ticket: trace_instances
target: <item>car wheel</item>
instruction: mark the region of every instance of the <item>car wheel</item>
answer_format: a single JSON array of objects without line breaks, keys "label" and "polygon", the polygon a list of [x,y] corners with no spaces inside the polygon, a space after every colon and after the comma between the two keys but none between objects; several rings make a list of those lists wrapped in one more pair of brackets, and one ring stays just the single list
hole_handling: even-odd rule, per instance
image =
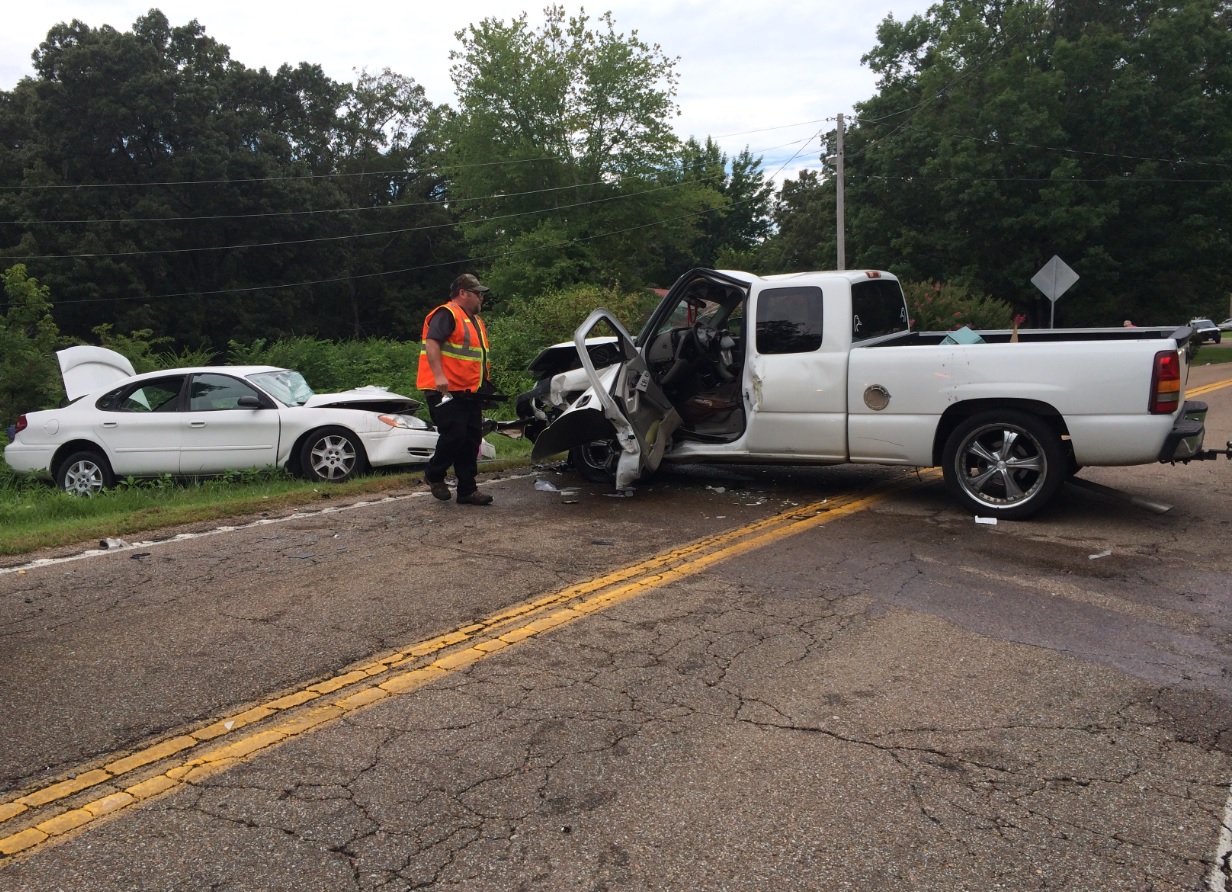
[{"label": "car wheel", "polygon": [[947,440],[943,454],[943,473],[947,485],[955,496],[976,514],[1008,519],[1023,519],[1044,508],[1068,473],[1070,465],[1063,452],[1060,437],[1039,417],[1023,412],[1008,409],[977,414],[960,424]]},{"label": "car wheel", "polygon": [[611,484],[615,481],[617,466],[621,451],[616,439],[594,441],[574,447],[569,452],[570,461],[583,479],[591,483]]},{"label": "car wheel", "polygon": [[101,452],[93,450],[83,450],[69,455],[58,467],[55,477],[57,486],[66,493],[77,496],[91,497],[114,485],[114,476],[108,460]]},{"label": "car wheel", "polygon": [[300,450],[300,465],[303,475],[310,479],[321,482],[342,482],[362,473],[366,468],[366,458],[357,437],[351,432],[341,428],[325,428],[311,432],[305,439]]}]

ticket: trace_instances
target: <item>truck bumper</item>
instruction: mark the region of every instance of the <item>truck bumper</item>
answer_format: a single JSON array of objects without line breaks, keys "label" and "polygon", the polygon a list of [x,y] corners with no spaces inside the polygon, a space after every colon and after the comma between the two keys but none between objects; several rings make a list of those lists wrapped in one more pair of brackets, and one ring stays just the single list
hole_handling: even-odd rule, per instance
[{"label": "truck bumper", "polygon": [[1159,462],[1187,461],[1198,456],[1201,451],[1205,433],[1204,422],[1208,407],[1204,401],[1187,400],[1180,416],[1163,444],[1159,457]]}]

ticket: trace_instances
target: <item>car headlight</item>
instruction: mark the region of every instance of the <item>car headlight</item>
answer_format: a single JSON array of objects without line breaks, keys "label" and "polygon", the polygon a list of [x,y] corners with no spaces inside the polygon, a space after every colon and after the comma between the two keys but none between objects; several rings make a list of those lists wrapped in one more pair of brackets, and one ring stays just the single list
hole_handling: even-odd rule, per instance
[{"label": "car headlight", "polygon": [[394,428],[410,430],[423,430],[427,428],[427,423],[415,416],[382,414],[378,416],[378,420]]}]

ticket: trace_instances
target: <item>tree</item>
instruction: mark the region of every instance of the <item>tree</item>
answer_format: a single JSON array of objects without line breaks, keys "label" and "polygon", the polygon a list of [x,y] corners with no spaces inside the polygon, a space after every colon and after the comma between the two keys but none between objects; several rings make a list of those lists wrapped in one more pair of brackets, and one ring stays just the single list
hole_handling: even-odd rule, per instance
[{"label": "tree", "polygon": [[316,65],[283,66],[274,72],[244,68],[195,21],[176,28],[154,9],[126,32],[74,22],[54,26],[35,54],[35,73],[0,100],[0,224],[0,257],[24,260],[56,293],[55,315],[63,331],[85,340],[103,323],[122,331],[152,330],[180,345],[221,347],[231,340],[299,334],[418,334],[420,308],[443,290],[448,277],[439,252],[453,254],[452,219],[441,204],[440,178],[429,167],[438,150],[427,128],[437,115],[413,80],[388,72],[360,76],[355,86],[334,82]]},{"label": "tree", "polygon": [[664,245],[687,245],[698,225],[693,196],[661,178],[676,158],[677,141],[668,123],[675,112],[676,62],[636,36],[617,33],[610,13],[601,17],[593,30],[585,14],[567,18],[561,6],[550,6],[542,28],[532,31],[524,14],[506,23],[489,17],[457,34],[462,48],[451,53],[458,104],[446,120],[449,199],[460,215],[473,258],[489,266],[488,276],[501,295],[512,297],[531,293],[521,280],[527,263],[552,258],[552,280],[536,282],[533,288],[560,287],[576,282],[633,282],[660,257]]},{"label": "tree", "polygon": [[63,394],[55,353],[62,340],[51,314],[50,289],[28,276],[26,268],[18,263],[3,272],[4,312],[0,317],[0,412],[0,424],[6,427],[24,412],[53,407]]},{"label": "tree", "polygon": [[[1112,324],[1127,316],[1165,325],[1210,310],[1232,287],[1232,272],[1223,261],[1232,253],[1232,230],[1223,211],[1232,196],[1232,10],[1227,0],[1188,0],[1162,5],[1150,0],[1077,0],[1056,4],[1039,0],[946,0],[903,23],[887,17],[878,30],[878,44],[864,59],[879,78],[877,95],[857,106],[858,121],[845,137],[847,241],[851,265],[888,268],[914,280],[958,280],[1041,317],[1048,310],[1029,278],[1055,253],[1083,275],[1073,292],[1057,305],[1058,324]],[[821,188],[832,202],[834,186],[828,178]]]},{"label": "tree", "polygon": [[683,194],[690,194],[699,212],[694,239],[681,250],[664,252],[664,267],[655,278],[665,284],[691,266],[715,267],[721,258],[746,255],[761,244],[771,230],[771,205],[774,194],[773,184],[766,179],[761,169],[761,158],[753,156],[747,147],[734,158],[729,158],[709,136],[703,145],[694,138],[687,139],[681,148],[675,179]]},{"label": "tree", "polygon": [[759,268],[769,273],[790,272],[833,268],[837,265],[835,193],[830,181],[824,180],[816,170],[802,170],[796,179],[785,179],[774,201],[772,215],[774,233],[757,254]]}]

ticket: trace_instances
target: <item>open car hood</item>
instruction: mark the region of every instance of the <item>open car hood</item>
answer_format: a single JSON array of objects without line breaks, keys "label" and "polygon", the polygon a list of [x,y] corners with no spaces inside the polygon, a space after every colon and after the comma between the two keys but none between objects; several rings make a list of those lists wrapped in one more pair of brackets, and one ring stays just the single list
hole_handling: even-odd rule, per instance
[{"label": "open car hood", "polygon": [[304,403],[305,407],[324,408],[328,407],[367,410],[375,412],[397,414],[408,414],[414,412],[421,405],[419,401],[391,392],[382,387],[370,385],[338,393],[315,394]]},{"label": "open car hood", "polygon": [[56,355],[59,363],[66,394],[70,402],[84,395],[104,389],[134,375],[135,371],[130,361],[122,355],[107,348],[85,345],[80,345],[58,351]]}]

